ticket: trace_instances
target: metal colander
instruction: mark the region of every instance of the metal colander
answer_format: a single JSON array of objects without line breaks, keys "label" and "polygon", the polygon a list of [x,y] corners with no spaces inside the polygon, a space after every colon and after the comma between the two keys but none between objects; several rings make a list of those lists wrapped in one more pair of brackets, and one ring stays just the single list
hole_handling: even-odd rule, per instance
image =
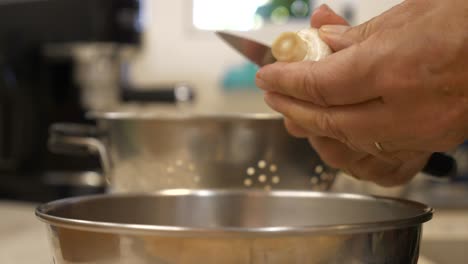
[{"label": "metal colander", "polygon": [[85,146],[87,150],[100,154],[104,174],[107,178],[113,192],[141,192],[180,188],[197,189],[237,189],[241,188],[271,190],[329,190],[335,178],[336,171],[327,166],[309,144],[307,140],[294,138],[287,133],[281,116],[273,114],[241,114],[225,115],[133,113],[96,113],[91,116],[97,120],[98,127],[92,129],[74,125],[64,124],[54,125],[50,141],[52,149],[62,149],[66,146]]}]

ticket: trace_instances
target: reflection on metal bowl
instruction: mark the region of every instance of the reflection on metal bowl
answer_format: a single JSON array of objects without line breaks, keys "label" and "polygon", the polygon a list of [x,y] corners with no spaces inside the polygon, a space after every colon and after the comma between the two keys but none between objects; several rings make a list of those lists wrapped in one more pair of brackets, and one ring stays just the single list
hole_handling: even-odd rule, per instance
[{"label": "reflection on metal bowl", "polygon": [[432,218],[432,209],[422,204],[404,200],[348,194],[336,194],[305,191],[207,191],[172,190],[148,194],[120,194],[83,197],[57,201],[38,207],[36,213],[40,219],[48,224],[50,240],[54,251],[54,263],[61,264],[89,263],[102,264],[106,263],[159,264],[202,263],[250,263],[254,264],[299,263],[417,263],[422,224]]}]

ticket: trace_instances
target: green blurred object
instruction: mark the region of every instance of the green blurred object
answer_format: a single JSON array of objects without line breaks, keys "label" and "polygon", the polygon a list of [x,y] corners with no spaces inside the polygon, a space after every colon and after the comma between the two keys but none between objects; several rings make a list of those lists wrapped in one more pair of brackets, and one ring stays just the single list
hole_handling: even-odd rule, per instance
[{"label": "green blurred object", "polygon": [[255,84],[255,75],[258,70],[258,66],[249,62],[247,62],[240,65],[236,65],[229,68],[224,76],[222,81],[223,85],[223,89],[228,90],[239,90],[254,89],[258,89]]},{"label": "green blurred object", "polygon": [[274,17],[273,14],[279,10],[286,8],[289,14],[288,18],[295,19],[299,19],[309,17],[311,9],[310,6],[311,1],[307,0],[273,0],[268,3],[258,8],[256,13],[266,20],[270,20]]}]

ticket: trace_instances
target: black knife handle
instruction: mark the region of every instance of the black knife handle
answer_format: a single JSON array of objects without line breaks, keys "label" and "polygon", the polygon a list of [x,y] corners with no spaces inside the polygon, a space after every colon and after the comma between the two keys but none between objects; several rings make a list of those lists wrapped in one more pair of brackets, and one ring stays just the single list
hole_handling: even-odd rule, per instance
[{"label": "black knife handle", "polygon": [[422,171],[423,172],[431,176],[438,178],[444,178],[442,179],[450,178],[455,176],[457,172],[457,163],[455,159],[447,154],[437,152],[432,154]]}]

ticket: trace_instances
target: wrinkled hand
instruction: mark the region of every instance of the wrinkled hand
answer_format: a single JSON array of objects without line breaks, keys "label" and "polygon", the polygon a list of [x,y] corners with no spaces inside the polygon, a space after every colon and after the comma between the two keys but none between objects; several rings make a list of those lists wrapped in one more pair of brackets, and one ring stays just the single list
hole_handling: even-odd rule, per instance
[{"label": "wrinkled hand", "polygon": [[[276,63],[262,68],[257,75],[257,85],[266,91],[265,99],[268,105],[287,117],[286,125],[292,134],[302,137],[308,137],[311,143],[325,161],[333,166],[347,170],[356,177],[387,186],[401,184],[412,178],[424,165],[432,152],[449,150],[464,141],[468,135],[468,22],[467,15],[468,2],[461,0],[438,1],[434,0],[408,0],[368,22],[353,28],[345,26],[346,22],[324,6],[318,9],[312,17],[312,26],[321,28],[321,37],[337,52],[319,62]],[[342,26],[321,26],[325,24],[338,24]],[[379,142],[382,149],[377,148],[375,142]]]}]

